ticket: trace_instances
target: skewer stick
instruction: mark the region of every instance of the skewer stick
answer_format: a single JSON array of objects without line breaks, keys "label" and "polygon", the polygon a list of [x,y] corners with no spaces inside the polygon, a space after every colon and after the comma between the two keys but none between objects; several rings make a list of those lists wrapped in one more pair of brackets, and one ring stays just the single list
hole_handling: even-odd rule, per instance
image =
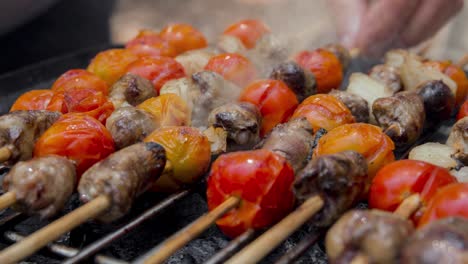
[{"label": "skewer stick", "polygon": [[308,199],[293,212],[288,215],[275,225],[226,262],[230,264],[239,264],[256,263],[266,256],[266,255],[294,232],[323,207],[324,202],[322,198],[318,196],[314,196]]},{"label": "skewer stick", "polygon": [[461,68],[465,68],[463,67],[468,64],[468,54],[466,54],[461,58],[460,58],[456,64],[458,66]]},{"label": "skewer stick", "polygon": [[13,192],[6,192],[6,193],[0,196],[0,211],[6,208],[11,206],[12,205],[16,202],[16,194]]},{"label": "skewer stick", "polygon": [[350,264],[369,264],[369,260],[367,256],[361,253],[360,253],[355,256],[354,257],[351,261]]},{"label": "skewer stick", "polygon": [[215,208],[215,209],[200,217],[187,227],[176,233],[163,242],[162,245],[157,247],[157,251],[143,262],[146,264],[151,264],[162,263],[174,253],[179,249],[199,235],[209,227],[214,224],[216,220],[223,216],[225,213],[238,206],[241,200],[239,197],[231,196],[221,204]]},{"label": "skewer stick", "polygon": [[0,163],[2,163],[10,159],[11,155],[12,155],[11,150],[7,147],[5,146],[0,148]]},{"label": "skewer stick", "polygon": [[65,233],[88,220],[97,216],[110,207],[111,203],[110,199],[106,196],[103,195],[96,198],[75,210],[51,223],[45,227],[35,232],[27,237],[23,240],[7,248],[0,252],[0,263],[6,264],[19,262],[21,260],[33,254],[40,249],[58,238]]},{"label": "skewer stick", "polygon": [[414,212],[420,208],[421,204],[421,199],[419,194],[412,194],[412,195],[405,199],[393,213],[405,219],[408,219]]}]

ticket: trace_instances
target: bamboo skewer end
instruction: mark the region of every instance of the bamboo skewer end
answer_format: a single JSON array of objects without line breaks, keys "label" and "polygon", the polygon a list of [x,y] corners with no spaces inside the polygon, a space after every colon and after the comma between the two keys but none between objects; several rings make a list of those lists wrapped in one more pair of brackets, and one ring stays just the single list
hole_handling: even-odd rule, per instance
[{"label": "bamboo skewer end", "polygon": [[11,150],[6,146],[2,146],[4,147],[0,147],[0,163],[2,163],[10,159],[10,158],[12,154]]},{"label": "bamboo skewer end", "polygon": [[405,219],[408,219],[412,215],[420,208],[421,204],[421,198],[419,194],[412,194],[412,195],[405,199],[395,211],[394,214],[395,214]]},{"label": "bamboo skewer end", "polygon": [[15,203],[16,201],[16,194],[13,192],[7,192],[0,196],[0,211],[5,209],[9,207]]}]

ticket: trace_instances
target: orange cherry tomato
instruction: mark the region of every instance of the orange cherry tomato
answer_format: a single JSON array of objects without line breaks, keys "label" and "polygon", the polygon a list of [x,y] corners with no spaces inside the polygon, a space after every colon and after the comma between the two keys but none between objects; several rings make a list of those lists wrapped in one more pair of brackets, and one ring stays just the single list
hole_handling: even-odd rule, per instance
[{"label": "orange cherry tomato", "polygon": [[82,69],[73,69],[66,72],[59,77],[54,83],[50,89],[55,92],[60,92],[64,90],[71,89],[85,89],[83,88],[92,89],[102,92],[105,95],[107,95],[109,91],[109,87],[108,84],[97,76],[90,72]]},{"label": "orange cherry tomato", "polygon": [[142,57],[153,56],[162,56],[173,57],[177,56],[177,51],[175,47],[170,44],[168,40],[162,38],[159,33],[148,30],[141,30],[135,38],[126,43],[125,48],[131,52],[137,55]]},{"label": "orange cherry tomato", "polygon": [[[419,194],[424,207],[440,187],[457,182],[457,179],[453,176],[444,168],[421,161],[411,160],[400,160],[388,164],[379,170],[372,182],[369,194],[369,207],[394,212],[404,200],[413,194]],[[413,220],[417,221],[423,210],[419,210],[414,216]]]},{"label": "orange cherry tomato", "polygon": [[87,69],[90,72],[94,74],[106,82],[110,86],[118,80],[122,76],[126,73],[128,65],[138,59],[138,56],[127,50],[123,49],[111,49],[99,53],[93,58]]},{"label": "orange cherry tomato", "polygon": [[161,37],[169,42],[169,44],[175,48],[179,54],[190,50],[199,49],[207,47],[207,41],[203,34],[190,25],[186,24],[174,24],[164,27],[160,33]]},{"label": "orange cherry tomato", "polygon": [[267,26],[262,22],[258,20],[250,19],[246,19],[248,20],[243,20],[238,22],[231,25],[226,28],[223,34],[233,36],[239,39],[243,44],[246,48],[251,49],[255,47],[256,43],[261,37],[270,32]]},{"label": "orange cherry tomato", "polygon": [[239,207],[230,211],[217,221],[218,227],[227,235],[231,237],[236,237],[245,231],[250,228],[261,229],[270,226],[285,216],[294,207],[294,196],[292,190],[292,186],[294,179],[293,169],[286,160],[286,159],[270,151],[261,149],[259,150],[235,152],[230,153],[219,156],[213,164],[209,175],[207,189],[207,200],[209,209],[212,210],[231,196],[236,196],[242,199]]},{"label": "orange cherry tomato", "polygon": [[34,150],[34,156],[39,157],[49,155],[57,155],[69,158],[74,161],[77,167],[77,174],[80,175],[95,163],[103,159],[114,152],[114,143],[111,135],[107,129],[97,120],[89,116],[79,113],[73,113],[64,115],[48,129],[41,136],[36,142]]},{"label": "orange cherry tomato", "polygon": [[142,58],[130,64],[128,68],[128,72],[138,75],[151,81],[153,84],[157,93],[159,94],[159,91],[164,84],[166,82],[170,80],[185,77],[185,74],[183,66],[175,60],[173,58],[160,56],[162,57],[152,57]]},{"label": "orange cherry tomato", "polygon": [[288,121],[291,116],[298,105],[298,101],[294,92],[283,82],[279,80],[261,80],[253,83],[244,89],[240,96],[240,101],[249,102],[257,106],[262,115],[262,125],[260,133],[264,135],[270,131],[275,125]]},{"label": "orange cherry tomato", "polygon": [[114,110],[114,106],[107,97],[102,94],[104,93],[92,89],[80,88],[82,89],[72,88],[67,88],[55,94],[51,99],[46,109],[50,111],[57,111],[64,114],[67,113],[79,112],[95,118],[105,124],[106,120]]},{"label": "orange cherry tomato", "polygon": [[26,92],[19,97],[17,99],[11,107],[10,111],[23,110],[45,110],[50,101],[54,94],[54,92],[50,90],[34,90]]},{"label": "orange cherry tomato", "polygon": [[318,49],[314,51],[302,51],[295,57],[295,61],[302,67],[307,70],[311,71],[314,75],[316,80],[318,93],[328,93],[333,89],[337,89],[341,84],[343,80],[343,68],[339,60],[336,55],[331,52],[324,49]]},{"label": "orange cherry tomato", "polygon": [[468,94],[468,79],[463,69],[456,65],[451,63],[450,61],[430,61],[425,63],[426,66],[436,69],[450,77],[457,85],[457,93],[455,97],[457,106],[461,105],[466,101]]},{"label": "orange cherry tomato", "polygon": [[444,218],[455,216],[466,218],[468,218],[468,183],[455,183],[446,186],[438,190],[434,197],[430,200],[424,213],[420,219],[418,223],[418,228],[423,226],[433,221]]},{"label": "orange cherry tomato", "polygon": [[468,101],[465,101],[462,105],[457,115],[457,120],[459,120],[467,116],[468,116]]},{"label": "orange cherry tomato", "polygon": [[191,111],[188,107],[186,103],[182,98],[175,94],[162,94],[162,95],[148,99],[143,102],[136,107],[147,112],[152,115],[154,120],[159,127],[176,126],[186,126],[190,124],[191,116]]},{"label": "orange cherry tomato", "polygon": [[327,129],[327,131],[341,125],[355,122],[355,119],[349,109],[341,102],[333,96],[326,94],[316,94],[318,95],[313,95],[305,99],[297,108],[292,116],[292,118],[306,117],[314,130],[316,131],[321,128]]},{"label": "orange cherry tomato", "polygon": [[[314,152],[314,156],[332,154],[348,150],[353,150],[361,154],[366,158],[368,166],[368,175],[370,180],[376,175],[377,171],[385,165],[395,160],[393,151],[395,147],[391,139],[378,127],[373,125],[362,123],[354,123],[352,124],[345,124],[337,127],[331,130],[320,139]],[[370,187],[371,181],[369,181],[366,190]]]},{"label": "orange cherry tomato", "polygon": [[230,81],[236,84],[240,87],[243,87],[248,84],[252,82],[257,76],[257,72],[255,66],[245,57],[241,55],[233,53],[226,53],[214,56],[210,59],[205,67],[206,70],[212,71],[222,75],[225,79]]}]

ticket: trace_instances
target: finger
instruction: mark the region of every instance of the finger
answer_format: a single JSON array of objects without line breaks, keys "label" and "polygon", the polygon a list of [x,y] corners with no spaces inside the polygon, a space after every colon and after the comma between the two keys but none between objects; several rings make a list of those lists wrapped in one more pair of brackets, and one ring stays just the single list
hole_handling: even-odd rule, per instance
[{"label": "finger", "polygon": [[327,2],[333,14],[341,44],[342,44],[350,48],[352,48],[355,42],[356,37],[360,29],[361,20],[364,16],[367,10],[368,0],[329,0]]},{"label": "finger", "polygon": [[456,14],[463,8],[463,0],[452,0],[448,1],[444,0],[424,0],[415,13],[411,21],[401,36],[402,43],[408,47],[416,45],[434,35],[438,31]]}]

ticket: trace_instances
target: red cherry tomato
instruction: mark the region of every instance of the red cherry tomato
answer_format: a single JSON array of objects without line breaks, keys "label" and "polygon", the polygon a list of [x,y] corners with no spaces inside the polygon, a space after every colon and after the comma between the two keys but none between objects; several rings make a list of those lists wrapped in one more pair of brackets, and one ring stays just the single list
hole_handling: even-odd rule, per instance
[{"label": "red cherry tomato", "polygon": [[162,38],[159,33],[148,30],[141,30],[135,38],[131,40],[125,45],[126,49],[135,54],[142,57],[153,56],[161,56],[174,57],[178,54],[176,48],[171,45],[168,40]]},{"label": "red cherry tomato", "polygon": [[317,94],[307,98],[298,106],[293,115],[292,118],[306,117],[309,122],[315,131],[321,128],[327,129],[327,131],[341,125],[355,122],[355,119],[349,109],[341,102],[333,96],[326,94]]},{"label": "red cherry tomato", "polygon": [[75,114],[67,114],[63,116],[55,123],[37,140],[34,151],[34,156],[39,157],[53,154],[66,157],[74,161],[77,167],[77,174],[80,175],[91,166],[95,163],[103,159],[114,152],[114,145],[111,134],[99,121],[87,115],[73,113]]},{"label": "red cherry tomato", "polygon": [[214,56],[210,59],[205,67],[206,70],[212,71],[217,73],[221,75],[226,79],[242,87],[252,82],[257,76],[257,72],[254,65],[245,57],[241,55],[233,53],[227,53]]},{"label": "red cherry tomato", "polygon": [[343,68],[339,59],[331,52],[324,49],[318,49],[314,51],[305,51],[301,52],[296,56],[295,61],[302,67],[307,70],[311,71],[314,75],[316,80],[318,93],[327,93],[334,89],[339,88],[343,79]]},{"label": "red cherry tomato", "polygon": [[18,97],[9,111],[24,110],[45,110],[50,101],[54,94],[54,92],[50,90],[33,90],[25,93]]},{"label": "red cherry tomato", "polygon": [[239,39],[243,44],[246,48],[251,49],[255,47],[256,43],[261,37],[270,32],[269,28],[265,24],[258,20],[249,19],[247,20],[243,20],[233,24],[227,27],[223,34],[233,36]]},{"label": "red cherry tomato", "polygon": [[292,192],[292,186],[294,179],[293,169],[284,158],[270,151],[261,149],[252,151],[236,152],[222,155],[213,163],[208,180],[207,197],[209,209],[212,210],[232,195],[238,196],[242,200],[238,208],[232,210],[219,220],[217,222],[218,227],[227,235],[231,237],[237,236],[250,228],[259,229],[267,227],[275,223],[288,213],[294,207],[294,196]]},{"label": "red cherry tomato", "polygon": [[87,70],[97,76],[103,80],[110,86],[126,73],[127,68],[129,64],[138,59],[138,56],[127,50],[123,49],[111,49],[99,53],[96,55],[88,66]]},{"label": "red cherry tomato", "polygon": [[128,68],[128,72],[138,75],[151,81],[153,84],[157,93],[159,93],[159,91],[164,84],[166,82],[170,80],[185,77],[185,74],[183,66],[173,59],[168,57],[164,57],[152,57],[142,58],[130,64]]},{"label": "red cherry tomato", "polygon": [[457,116],[457,120],[459,120],[467,116],[468,116],[468,100],[464,102],[459,111]]},{"label": "red cherry tomato", "polygon": [[295,94],[284,82],[277,80],[261,80],[253,83],[244,89],[240,97],[240,101],[249,102],[257,106],[261,113],[263,118],[262,120],[261,135],[265,135],[267,133],[275,126],[280,123],[288,121],[299,103]]},{"label": "red cherry tomato", "polygon": [[165,27],[160,33],[161,37],[169,42],[169,44],[175,48],[179,54],[184,52],[190,50],[205,48],[207,45],[207,41],[203,34],[199,31],[194,28],[190,25],[186,24],[173,24]]},{"label": "red cherry tomato", "polygon": [[92,89],[102,92],[104,95],[108,95],[109,89],[107,83],[92,73],[85,70],[79,69],[73,69],[66,72],[59,77],[54,83],[50,89],[55,92],[60,92],[64,90],[72,89],[85,89],[83,88]]},{"label": "red cherry tomato", "polygon": [[[456,178],[451,175],[447,169],[421,161],[411,160],[401,160],[390,163],[379,170],[372,183],[369,195],[369,207],[393,212],[404,200],[413,194],[420,194],[424,206],[430,200],[439,188],[446,185],[457,182]],[[416,213],[414,220],[420,217],[420,213]]]},{"label": "red cherry tomato", "polygon": [[453,216],[457,216],[465,218],[468,218],[468,183],[454,183],[456,184],[451,184],[439,189],[432,199],[429,202],[425,211],[425,212],[418,223],[418,228],[423,226],[433,221],[444,218]]}]

